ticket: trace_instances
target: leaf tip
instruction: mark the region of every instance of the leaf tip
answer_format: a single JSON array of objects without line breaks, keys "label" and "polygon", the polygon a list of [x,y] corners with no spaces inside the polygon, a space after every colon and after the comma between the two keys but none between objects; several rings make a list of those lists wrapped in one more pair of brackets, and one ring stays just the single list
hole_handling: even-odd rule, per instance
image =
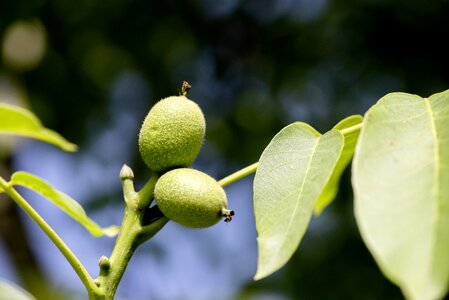
[{"label": "leaf tip", "polygon": [[60,146],[61,149],[67,152],[77,152],[79,148],[78,147],[76,144],[71,143],[67,142],[66,144]]},{"label": "leaf tip", "polygon": [[316,205],[314,208],[314,214],[316,217],[320,216],[324,209],[325,208],[320,205]]},{"label": "leaf tip", "polygon": [[254,276],[253,279],[255,281],[256,281],[260,280],[268,276],[268,274],[262,274],[265,272],[261,272],[259,269]]},{"label": "leaf tip", "polygon": [[275,266],[266,266],[264,265],[258,266],[256,273],[253,277],[254,282],[255,281],[258,281],[263,279],[267,277],[280,270],[285,264],[281,264],[283,265]]}]

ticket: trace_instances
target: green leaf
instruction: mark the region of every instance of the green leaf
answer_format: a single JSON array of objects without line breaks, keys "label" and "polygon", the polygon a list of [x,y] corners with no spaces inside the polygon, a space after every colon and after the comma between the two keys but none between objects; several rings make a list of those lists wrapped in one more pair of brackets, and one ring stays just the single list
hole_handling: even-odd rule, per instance
[{"label": "green leaf", "polygon": [[39,119],[31,112],[23,108],[4,103],[0,103],[0,133],[16,135],[27,137],[39,140],[52,144],[60,148],[65,151],[72,152],[77,150],[77,146],[69,142],[56,132],[43,127]]},{"label": "green leaf", "polygon": [[[359,134],[359,131],[355,131],[355,132],[348,135],[344,136],[344,147],[342,153],[332,174],[331,178],[322,192],[315,206],[315,214],[317,215],[321,214],[324,209],[331,203],[337,194],[339,186],[340,178],[343,172],[352,159]],[[362,123],[363,119],[362,115],[353,115],[344,119],[334,126],[333,129],[342,130]]]},{"label": "green leaf", "polygon": [[404,93],[392,93],[385,96],[366,113],[354,158],[352,179],[355,196],[355,214],[362,237],[383,272],[389,279],[400,287],[407,298],[424,300],[429,299],[440,299],[446,294],[449,280],[449,90],[432,96],[428,99]]},{"label": "green leaf", "polygon": [[104,235],[111,237],[117,235],[119,228],[116,226],[111,226],[104,228],[101,227],[87,216],[84,210],[80,204],[70,197],[62,192],[59,191],[52,187],[49,183],[38,177],[26,172],[21,171],[13,173],[10,182],[11,185],[18,185],[26,187],[43,196],[52,202],[69,216],[82,225],[94,236],[98,237]]},{"label": "green leaf", "polygon": [[305,123],[298,122],[290,125],[281,130],[273,139],[264,151],[260,159],[254,182],[254,210],[258,235],[257,241],[259,250],[258,267],[255,279],[260,279],[269,275],[283,266],[290,258],[296,250],[309,224],[315,205],[316,201],[325,185],[330,178],[343,148],[344,139],[342,134],[337,130],[332,130],[323,135]]},{"label": "green leaf", "polygon": [[4,280],[0,280],[0,299],[17,300],[36,300],[36,298],[32,296],[32,295],[22,288],[10,282]]}]

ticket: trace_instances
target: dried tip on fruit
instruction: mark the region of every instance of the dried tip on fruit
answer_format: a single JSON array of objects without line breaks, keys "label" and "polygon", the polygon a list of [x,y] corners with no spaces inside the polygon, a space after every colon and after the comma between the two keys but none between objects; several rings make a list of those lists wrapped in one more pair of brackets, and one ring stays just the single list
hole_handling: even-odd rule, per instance
[{"label": "dried tip on fruit", "polygon": [[120,178],[122,181],[128,179],[134,180],[134,175],[132,169],[128,166],[125,164],[124,164],[120,172]]},{"label": "dried tip on fruit", "polygon": [[186,81],[183,81],[183,83],[181,89],[181,95],[186,96],[187,96],[188,93],[192,86]]},{"label": "dried tip on fruit", "polygon": [[221,214],[224,218],[224,222],[228,223],[228,222],[232,221],[232,218],[235,214],[234,210],[223,209],[221,213]]}]

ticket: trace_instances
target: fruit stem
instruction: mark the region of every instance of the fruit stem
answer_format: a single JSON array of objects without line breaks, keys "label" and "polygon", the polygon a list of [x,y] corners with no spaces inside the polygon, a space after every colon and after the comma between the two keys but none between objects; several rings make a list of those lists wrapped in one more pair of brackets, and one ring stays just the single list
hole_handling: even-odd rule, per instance
[{"label": "fruit stem", "polygon": [[167,224],[169,220],[167,217],[163,216],[142,227],[141,228],[137,241],[138,241],[139,245],[144,242],[150,239],[161,229]]},{"label": "fruit stem", "polygon": [[154,192],[155,185],[159,178],[159,174],[157,173],[152,173],[151,177],[141,190],[137,193],[137,205],[138,209],[143,209],[150,206],[153,200]]}]

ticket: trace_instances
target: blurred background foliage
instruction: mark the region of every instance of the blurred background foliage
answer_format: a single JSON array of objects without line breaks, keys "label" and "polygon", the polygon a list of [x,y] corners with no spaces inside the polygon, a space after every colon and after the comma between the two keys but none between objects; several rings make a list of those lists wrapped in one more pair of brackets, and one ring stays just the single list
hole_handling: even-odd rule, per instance
[{"label": "blurred background foliage", "polygon": [[[136,143],[141,120],[154,102],[169,95],[177,94],[184,79],[194,86],[188,95],[204,109],[208,125],[205,145],[194,166],[219,178],[256,161],[272,137],[284,126],[295,121],[306,121],[323,133],[341,119],[352,114],[362,114],[381,97],[390,92],[400,91],[427,96],[449,88],[448,43],[443,42],[449,35],[449,2],[441,0],[428,1],[344,0],[230,0],[226,1],[196,0],[183,1],[101,0],[2,0],[0,4],[1,63],[0,68],[0,100],[28,107],[38,115],[46,126],[58,131],[81,148],[77,154],[66,154],[42,143],[17,141],[2,136],[0,171],[6,178],[16,168],[31,171],[45,178],[83,204],[91,216],[105,224],[120,223],[122,207],[118,173],[123,162],[133,167],[140,185],[149,175],[139,156]],[[227,189],[230,205],[238,211],[234,222],[202,231],[185,229],[172,223],[138,253],[125,274],[117,299],[402,299],[400,291],[384,279],[361,240],[353,216],[349,169],[342,180],[339,197],[322,216],[313,220],[310,229],[296,254],[285,268],[265,280],[253,282],[257,252],[252,208],[251,179],[243,180]],[[30,221],[5,199],[0,199],[0,276],[19,283],[41,299],[63,297],[84,298],[83,288],[64,259]],[[97,274],[96,260],[110,253],[114,241],[87,237],[84,231],[63,218],[61,214],[38,199],[34,203],[86,264],[92,275]]]}]

